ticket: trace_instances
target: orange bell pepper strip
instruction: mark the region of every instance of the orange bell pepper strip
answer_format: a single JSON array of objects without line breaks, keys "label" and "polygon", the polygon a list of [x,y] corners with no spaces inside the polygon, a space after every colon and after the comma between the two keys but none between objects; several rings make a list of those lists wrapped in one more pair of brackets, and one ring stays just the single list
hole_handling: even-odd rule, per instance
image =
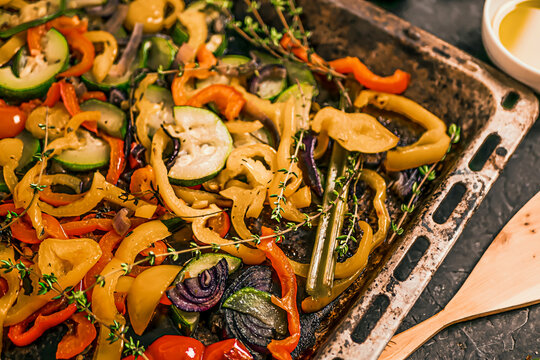
[{"label": "orange bell pepper strip", "polygon": [[157,204],[158,202],[153,193],[154,189],[156,189],[155,180],[153,169],[149,164],[146,167],[140,168],[133,172],[130,183],[130,192],[140,198],[148,202],[153,204]]},{"label": "orange bell pepper strip", "polygon": [[298,58],[304,62],[310,64],[318,66],[325,66],[326,64],[325,60],[315,53],[311,52],[296,39],[292,37],[286,33],[281,37],[280,44],[285,50],[290,51]]},{"label": "orange bell pepper strip", "polygon": [[[38,244],[43,240],[38,238],[35,231],[32,226],[21,219],[19,219],[10,225],[12,236],[22,242],[29,244]],[[46,237],[52,237],[60,239],[68,239],[67,235],[64,230],[62,226],[56,218],[47,214],[43,213],[42,216]]]},{"label": "orange bell pepper strip", "polygon": [[399,69],[395,71],[393,75],[385,77],[379,76],[373,73],[356,57],[347,57],[335,60],[329,62],[329,65],[334,69],[340,73],[345,74],[353,73],[356,80],[365,87],[373,90],[396,94],[404,92],[408,87],[410,80],[410,74]]},{"label": "orange bell pepper strip", "polygon": [[0,216],[5,216],[9,213],[7,212],[15,212],[16,214],[20,214],[25,209],[21,208],[16,208],[14,204],[12,203],[5,203],[0,205]]},{"label": "orange bell pepper strip", "polygon": [[112,219],[100,218],[93,218],[64,223],[63,222],[62,226],[67,235],[71,236],[76,235],[83,235],[97,230],[104,231],[109,231],[113,230],[112,223]]},{"label": "orange bell pepper strip", "polygon": [[192,71],[194,77],[196,77],[199,79],[204,79],[209,77],[215,74],[215,72],[210,70],[213,66],[217,65],[217,60],[213,53],[206,47],[206,44],[201,44],[196,54],[199,67],[196,71]]},{"label": "orange bell pepper strip", "polygon": [[80,61],[75,65],[71,67],[65,71],[57,75],[57,77],[64,77],[79,76],[89,71],[92,67],[94,62],[95,56],[95,50],[92,42],[89,40],[82,34],[76,31],[72,31],[66,35],[66,39],[71,49],[76,51],[80,53],[82,57]]},{"label": "orange bell pepper strip", "polygon": [[42,38],[47,31],[46,26],[47,25],[43,24],[38,26],[29,28],[27,31],[27,45],[29,52],[30,50],[30,55],[35,56],[39,55],[42,51],[42,47],[41,42]]},{"label": "orange bell pepper strip", "polygon": [[61,16],[52,20],[47,23],[47,29],[54,28],[58,31],[64,35],[66,35],[73,32],[84,33],[86,32],[88,27],[88,23],[87,19],[80,20],[78,16],[69,17],[67,16]]},{"label": "orange bell pepper strip", "polygon": [[227,85],[219,84],[215,84],[201,90],[186,102],[188,106],[201,107],[211,102],[215,103],[219,111],[224,115],[227,120],[231,121],[238,117],[242,109],[246,102],[242,94],[232,87]]},{"label": "orange bell pepper strip", "polygon": [[[281,360],[288,360],[292,359],[290,354],[297,347],[300,337],[300,323],[299,314],[296,301],[297,289],[297,284],[294,270],[287,257],[272,238],[262,239],[256,247],[264,252],[271,263],[279,278],[282,291],[282,298],[271,297],[272,302],[287,312],[289,336],[282,340],[272,340],[267,347],[274,359]],[[273,230],[263,226],[261,230],[262,237],[275,235]]]},{"label": "orange bell pepper strip", "polygon": [[115,292],[113,295],[115,303],[115,305],[117,309],[120,314],[125,315],[126,309],[126,304],[127,292]]},{"label": "orange bell pepper strip", "polygon": [[[140,252],[139,255],[146,257],[152,252],[155,255],[162,255],[167,254],[167,245],[162,241],[157,241],[149,247]],[[146,270],[152,266],[134,265],[131,271],[128,275],[132,277],[136,277],[145,270]],[[156,256],[154,261],[154,265],[161,265],[166,258],[166,256]]]},{"label": "orange bell pepper strip", "polygon": [[101,91],[87,91],[87,92],[83,94],[80,98],[80,102],[82,103],[83,102],[92,99],[96,99],[105,102],[107,101],[107,96]]},{"label": "orange bell pepper strip", "polygon": [[176,106],[180,106],[185,105],[188,99],[185,89],[186,85],[193,76],[193,70],[197,65],[193,63],[185,64],[184,70],[180,76],[176,76],[173,80],[171,86],[171,90],[174,102]]},{"label": "orange bell pepper strip", "polygon": [[51,190],[49,186],[40,192],[39,195],[40,200],[51,205],[56,206],[62,206],[67,205],[77,200],[78,200],[84,196],[84,194],[76,194],[56,193]]},{"label": "orange bell pepper strip", "polygon": [[[17,346],[27,346],[37,339],[47,330],[62,323],[71,317],[77,310],[76,304],[70,304],[66,307],[62,309],[65,301],[62,298],[48,303],[43,307],[21,322],[10,327],[8,334],[9,339]],[[33,323],[30,327],[29,325]]]},{"label": "orange bell pepper strip", "polygon": [[52,84],[47,93],[45,101],[44,100],[43,105],[49,107],[53,107],[59,101],[61,96],[60,89],[60,83],[56,82]]},{"label": "orange bell pepper strip", "polygon": [[50,215],[43,213],[42,216],[45,232],[48,235],[46,236],[58,239],[69,239],[63,227],[56,218]]},{"label": "orange bell pepper strip", "polygon": [[118,138],[112,137],[100,132],[98,135],[107,141],[110,147],[110,155],[109,168],[106,176],[106,180],[110,183],[115,185],[118,181],[120,176],[124,170],[126,166],[126,160],[124,152],[124,141]]},{"label": "orange bell pepper strip", "polygon": [[72,315],[71,319],[74,323],[74,331],[73,329],[64,336],[57,346],[56,359],[69,359],[73,358],[84,351],[93,341],[97,334],[95,326],[91,323],[83,312],[79,312]]},{"label": "orange bell pepper strip", "polygon": [[[73,85],[65,80],[61,80],[59,83],[60,90],[60,94],[65,107],[71,116],[73,116],[80,113],[81,111],[78,98]],[[82,124],[83,127],[92,132],[97,133],[97,122],[92,122],[87,121]]]}]

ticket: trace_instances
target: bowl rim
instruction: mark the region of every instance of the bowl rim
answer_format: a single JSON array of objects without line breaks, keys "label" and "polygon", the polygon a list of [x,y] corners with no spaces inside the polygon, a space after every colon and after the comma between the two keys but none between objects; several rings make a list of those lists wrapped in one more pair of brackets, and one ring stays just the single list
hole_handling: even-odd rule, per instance
[{"label": "bowl rim", "polygon": [[484,4],[483,13],[483,22],[486,27],[488,34],[492,39],[497,49],[503,53],[507,57],[512,61],[521,67],[537,76],[540,76],[540,70],[524,62],[509,51],[502,43],[499,37],[495,33],[494,28],[492,23],[494,18],[503,7],[508,5],[508,3],[512,3],[517,4],[528,0],[511,0],[507,1],[497,8],[494,12],[494,16],[492,18],[488,12],[489,8],[493,6],[493,0],[486,0]]}]

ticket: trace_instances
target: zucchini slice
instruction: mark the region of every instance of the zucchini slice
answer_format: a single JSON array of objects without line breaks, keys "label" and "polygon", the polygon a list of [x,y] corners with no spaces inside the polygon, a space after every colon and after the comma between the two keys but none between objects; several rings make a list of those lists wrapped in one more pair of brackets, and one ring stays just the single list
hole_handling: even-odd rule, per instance
[{"label": "zucchini slice", "polygon": [[177,327],[183,335],[189,336],[194,333],[199,322],[200,314],[199,312],[187,312],[182,310],[178,308],[174,305],[171,305],[170,308],[171,318],[173,322]]},{"label": "zucchini slice", "polygon": [[81,78],[86,85],[87,85],[89,89],[103,91],[109,91],[113,88],[117,88],[121,90],[127,90],[129,87],[129,80],[134,70],[128,70],[125,74],[119,77],[114,77],[107,75],[102,82],[98,82],[94,77],[91,71],[81,75]]},{"label": "zucchini slice", "polygon": [[155,36],[143,42],[141,50],[142,67],[149,68],[150,70],[157,71],[160,67],[164,70],[169,69],[175,58],[178,48],[171,41],[163,37]]},{"label": "zucchini slice", "polygon": [[54,160],[61,164],[66,169],[74,171],[86,171],[102,167],[108,164],[110,155],[110,148],[107,142],[93,136],[90,132],[83,130],[78,130],[76,135],[85,140],[85,144],[81,148],[72,150],[66,150],[54,157]]},{"label": "zucchini slice", "polygon": [[16,172],[25,172],[36,160],[34,156],[40,152],[41,146],[39,140],[33,137],[31,133],[25,130],[24,130],[14,138],[20,139],[23,143],[23,150],[22,155],[17,168],[16,167]]},{"label": "zucchini slice", "polygon": [[149,101],[156,104],[161,104],[161,109],[152,113],[146,120],[148,135],[152,137],[162,124],[174,124],[174,120],[173,111],[174,103],[171,92],[167,89],[156,85],[149,85],[145,92],[145,98]]},{"label": "zucchini slice", "polygon": [[206,253],[197,258],[193,258],[188,261],[183,268],[178,274],[176,278],[173,283],[181,282],[186,278],[190,278],[198,276],[202,272],[211,268],[215,266],[220,260],[225,259],[227,262],[229,274],[230,274],[238,270],[242,263],[241,259],[228,254],[216,253]]},{"label": "zucchini slice", "polygon": [[80,106],[82,111],[98,111],[102,114],[98,123],[98,128],[102,130],[109,135],[119,138],[124,139],[127,128],[127,123],[126,114],[119,108],[112,104],[95,99],[91,99],[81,104]]},{"label": "zucchini slice", "polygon": [[36,57],[28,57],[24,60],[18,56],[17,64],[25,63],[21,68],[16,69],[19,76],[15,75],[11,67],[7,66],[0,68],[0,97],[22,99],[35,98],[40,97],[45,94],[50,86],[55,80],[55,76],[65,68],[68,64],[69,54],[69,50],[67,42],[63,35],[54,29],[50,29],[45,36],[45,40],[44,56],[40,55]]},{"label": "zucchini slice", "polygon": [[216,176],[223,167],[232,149],[232,139],[226,127],[218,116],[210,110],[187,106],[176,106],[174,110],[175,124],[166,126],[170,135],[180,140],[180,150],[168,174],[171,183],[184,186],[192,186],[201,184]]}]

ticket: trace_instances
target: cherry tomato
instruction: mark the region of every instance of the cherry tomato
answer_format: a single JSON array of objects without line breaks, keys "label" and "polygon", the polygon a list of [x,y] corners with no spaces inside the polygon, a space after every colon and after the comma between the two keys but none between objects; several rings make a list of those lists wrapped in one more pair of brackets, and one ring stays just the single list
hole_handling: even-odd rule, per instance
[{"label": "cherry tomato", "polygon": [[19,134],[25,128],[25,124],[27,117],[26,113],[17,107],[13,106],[0,106],[0,139],[13,137]]},{"label": "cherry tomato", "polygon": [[202,360],[205,349],[204,345],[199,341],[194,338],[176,335],[166,335],[159,338],[150,345],[147,349],[146,354],[150,355],[153,360],[172,360],[170,359],[179,360]]},{"label": "cherry tomato", "polygon": [[214,231],[219,234],[222,238],[226,236],[230,228],[231,224],[229,215],[225,212],[221,212],[221,213],[213,217],[211,217],[208,221],[208,226]]},{"label": "cherry tomato", "polygon": [[252,356],[243,344],[239,340],[235,339],[228,339],[213,344],[207,347],[203,356],[203,360],[251,360],[254,358]]}]

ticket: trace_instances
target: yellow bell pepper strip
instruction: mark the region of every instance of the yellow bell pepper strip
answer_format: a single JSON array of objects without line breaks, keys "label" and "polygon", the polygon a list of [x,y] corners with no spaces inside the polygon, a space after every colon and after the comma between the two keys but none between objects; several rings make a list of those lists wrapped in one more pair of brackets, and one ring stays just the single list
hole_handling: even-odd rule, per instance
[{"label": "yellow bell pepper strip", "polygon": [[20,139],[12,138],[6,138],[1,140],[0,141],[0,164],[3,168],[3,174],[4,180],[11,193],[13,193],[18,182],[18,178],[15,174],[15,170],[19,164],[19,161],[22,155],[23,148],[23,144]]},{"label": "yellow bell pepper strip", "polygon": [[281,102],[273,103],[268,100],[262,99],[257,96],[246,91],[245,88],[239,85],[235,85],[234,88],[242,94],[246,102],[244,106],[244,112],[248,113],[259,119],[266,117],[270,119],[281,134],[283,131],[282,118],[282,114],[286,105],[286,102]]},{"label": "yellow bell pepper strip", "polygon": [[374,118],[370,115],[362,113],[346,113],[331,107],[326,107],[317,112],[311,124],[312,130],[318,133],[324,132],[339,143],[343,147],[349,151],[356,151],[364,153],[377,153],[389,150],[397,145],[399,138],[393,134]]},{"label": "yellow bell pepper strip", "polygon": [[310,206],[312,198],[311,197],[311,190],[308,186],[304,186],[298,190],[292,195],[290,197],[289,201],[297,208],[304,208]]},{"label": "yellow bell pepper strip", "polygon": [[383,77],[379,76],[370,71],[366,65],[361,62],[359,58],[355,57],[344,57],[346,58],[337,59],[329,62],[330,67],[343,74],[353,73],[356,80],[362,85],[369,89],[388,93],[399,94],[405,91],[409,84],[411,78],[410,74],[399,69],[395,70],[394,75]]},{"label": "yellow bell pepper strip", "polygon": [[35,180],[41,168],[41,164],[39,162],[31,169],[30,169],[16,186],[13,192],[13,197],[16,208],[28,208],[27,213],[36,232],[38,239],[43,233],[42,214],[37,202],[34,198],[34,191],[31,191],[31,185]]},{"label": "yellow bell pepper strip", "polygon": [[83,196],[81,198],[63,206],[55,207],[39,200],[39,206],[43,212],[56,217],[61,217],[78,216],[89,212],[97,206],[105,196],[105,179],[99,172],[95,172],[90,190]]},{"label": "yellow bell pepper strip", "polygon": [[361,176],[361,180],[365,181],[375,192],[373,203],[378,217],[378,231],[374,234],[370,225],[363,221],[359,221],[359,225],[363,232],[363,235],[356,253],[343,262],[337,263],[335,273],[336,279],[329,295],[317,298],[309,297],[302,302],[302,308],[304,312],[311,312],[318,311],[336,298],[352,284],[364,270],[367,264],[370,253],[386,239],[387,234],[391,221],[385,204],[386,198],[386,184],[384,180],[377,172],[367,169],[363,169]]},{"label": "yellow bell pepper strip", "polygon": [[[172,26],[177,18],[184,8],[184,2],[181,0],[157,0],[152,1],[142,0],[138,0],[130,2],[127,15],[124,24],[131,31],[136,23],[142,23],[144,27],[143,28],[145,33],[156,33],[163,29],[163,27],[168,28]],[[164,17],[168,3],[173,9],[167,17]]]},{"label": "yellow bell pepper strip", "polygon": [[398,113],[407,117],[412,121],[417,123],[426,129],[418,141],[410,145],[402,147],[398,147],[394,150],[388,152],[385,164],[386,169],[390,171],[400,171],[421,166],[439,161],[444,157],[450,145],[450,138],[446,132],[446,125],[442,120],[417,103],[402,96],[401,96],[365,90],[360,92],[355,101],[355,107],[362,108],[367,105],[373,105],[377,108]]},{"label": "yellow bell pepper strip", "polygon": [[141,335],[148,325],[161,298],[174,279],[181,269],[181,266],[171,265],[161,265],[151,267],[140,274],[135,279],[129,290],[127,298],[127,303],[130,321],[132,327],[136,334]]},{"label": "yellow bell pepper strip", "polygon": [[[277,168],[291,170],[289,176],[282,172],[277,172],[274,176],[268,190],[268,201],[273,210],[277,205],[276,197],[282,194],[287,197],[293,194],[300,186],[302,182],[302,173],[297,164],[291,158],[291,149],[293,145],[294,127],[296,114],[294,97],[287,101],[283,114],[283,131],[277,153]],[[288,201],[281,201],[279,205],[283,208],[282,216],[288,220],[299,222],[303,221],[306,217],[301,212]],[[282,189],[281,184],[288,178],[285,189]]]},{"label": "yellow bell pepper strip", "polygon": [[[39,245],[37,265],[34,265],[33,271],[43,274],[55,274],[57,278],[59,288],[64,289],[71,286],[74,286],[80,282],[91,267],[97,262],[101,255],[101,251],[98,244],[92,239],[79,238],[67,241],[63,239],[54,239],[50,238],[45,240]],[[31,279],[35,282],[33,287],[34,291],[30,295],[23,294],[19,294],[17,302],[8,312],[4,326],[9,326],[21,322],[48,302],[57,294],[53,291],[47,293],[42,295],[38,295],[37,279]]]},{"label": "yellow bell pepper strip", "polygon": [[[153,210],[151,215],[157,210],[157,206],[149,203],[137,197],[132,195],[118,187],[106,181],[105,180],[104,187],[105,190],[103,199],[113,203],[137,212],[139,209],[146,208],[145,210]],[[152,208],[148,208],[149,205]]]},{"label": "yellow bell pepper strip", "polygon": [[[258,186],[252,189],[246,189],[235,186],[232,186],[220,192],[221,195],[232,200],[233,204],[231,215],[232,224],[235,230],[242,239],[247,239],[253,237],[253,235],[248,229],[245,223],[245,217],[258,217],[262,211],[265,198],[266,198],[266,186]],[[250,212],[249,215],[246,213]]]},{"label": "yellow bell pepper strip", "polygon": [[233,121],[229,121],[225,124],[230,134],[235,134],[252,133],[264,127],[264,126],[261,122],[257,120],[253,121],[246,121],[237,120]]},{"label": "yellow bell pepper strip", "polygon": [[106,324],[112,324],[114,320],[125,322],[123,318],[118,312],[114,303],[114,293],[116,290],[118,279],[125,273],[122,264],[131,267],[139,253],[147,248],[155,242],[172,235],[173,232],[186,223],[177,218],[168,220],[161,221],[159,220],[150,221],[142,224],[135,228],[121,243],[112,259],[101,272],[101,275],[105,277],[104,286],[98,286],[94,288],[92,296],[93,302],[92,309],[98,318]]},{"label": "yellow bell pepper strip", "polygon": [[162,158],[166,144],[169,139],[162,129],[160,129],[155,134],[152,141],[151,162],[155,175],[156,182],[161,196],[167,207],[178,216],[183,218],[187,221],[192,221],[197,217],[203,216],[216,213],[219,209],[217,206],[213,205],[206,209],[195,209],[189,206],[181,199],[177,197],[168,179],[168,172]]},{"label": "yellow bell pepper strip", "polygon": [[109,72],[117,55],[118,49],[116,38],[108,32],[104,31],[90,31],[83,34],[87,39],[93,43],[102,43],[104,48],[102,53],[96,56],[92,68],[92,73],[97,82],[102,82]]},{"label": "yellow bell pepper strip", "polygon": [[221,247],[220,249],[234,256],[241,258],[243,262],[249,265],[256,265],[262,263],[265,259],[265,255],[261,250],[253,248],[243,244],[236,245],[230,240],[222,238],[218,233],[209,228],[207,222],[213,215],[208,215],[210,216],[199,217],[194,220],[192,224],[192,230],[197,240],[207,245],[216,244]]},{"label": "yellow bell pepper strip", "polygon": [[[272,340],[267,347],[274,359],[281,360],[292,360],[291,353],[296,347],[300,338],[300,320],[296,302],[297,288],[296,278],[288,259],[281,249],[278,247],[273,238],[260,239],[262,241],[256,246],[262,250],[270,261],[279,278],[282,292],[282,297],[278,298],[272,295],[271,302],[287,312],[289,336],[281,340]],[[263,226],[261,230],[262,237],[274,235],[274,231]]]},{"label": "yellow bell pepper strip", "polygon": [[13,36],[3,44],[0,48],[0,66],[2,66],[10,60],[18,51],[21,48],[25,45],[26,39],[23,32],[22,32]]},{"label": "yellow bell pepper strip", "polygon": [[194,60],[196,53],[200,46],[204,44],[208,36],[208,27],[206,21],[206,15],[202,12],[192,8],[186,10],[179,14],[178,19],[185,27],[189,35],[189,39],[187,43],[183,44],[181,50],[186,54],[184,57],[184,63],[190,63]]},{"label": "yellow bell pepper strip", "polygon": [[[20,287],[20,279],[17,271],[6,272],[2,271],[1,278],[5,280],[7,284],[7,291],[4,295],[0,297],[0,339],[2,335],[5,319],[10,308],[11,308],[18,296]],[[13,247],[0,244],[0,260],[15,263],[14,252]],[[1,356],[2,342],[0,342],[0,354]]]}]

